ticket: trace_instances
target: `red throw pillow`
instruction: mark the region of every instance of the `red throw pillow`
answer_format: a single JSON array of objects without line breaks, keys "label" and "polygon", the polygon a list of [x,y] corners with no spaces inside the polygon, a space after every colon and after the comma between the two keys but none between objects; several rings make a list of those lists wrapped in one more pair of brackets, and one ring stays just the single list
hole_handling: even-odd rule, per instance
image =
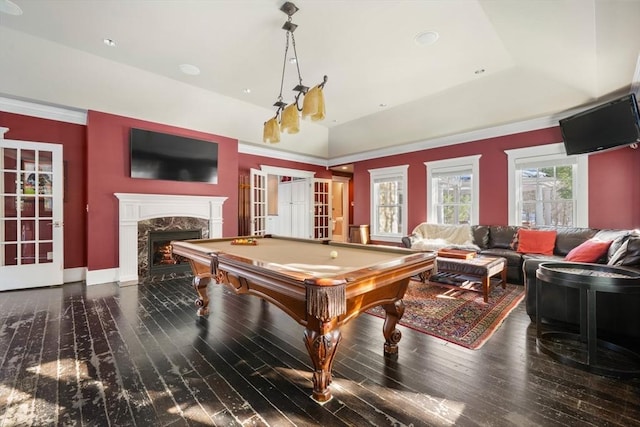
[{"label": "red throw pillow", "polygon": [[612,242],[613,241],[602,241],[590,239],[586,241],[574,248],[566,255],[565,260],[568,261],[579,262],[594,263],[605,256]]},{"label": "red throw pillow", "polygon": [[547,255],[553,255],[553,253],[557,232],[554,230],[540,230],[518,229],[518,247],[517,252],[522,253],[531,253]]}]

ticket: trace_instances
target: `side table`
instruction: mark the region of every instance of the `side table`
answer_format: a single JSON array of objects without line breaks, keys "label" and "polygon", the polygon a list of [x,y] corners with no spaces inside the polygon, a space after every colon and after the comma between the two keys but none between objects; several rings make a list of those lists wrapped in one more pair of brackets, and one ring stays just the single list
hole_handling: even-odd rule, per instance
[{"label": "side table", "polygon": [[538,309],[536,317],[537,343],[539,350],[562,363],[601,375],[616,377],[640,377],[640,355],[622,346],[606,341],[598,339],[597,334],[596,304],[598,292],[621,293],[640,293],[640,273],[618,267],[596,264],[561,262],[547,262],[540,264],[536,273],[536,306],[540,308],[545,285],[563,286],[578,289],[580,296],[580,330],[578,334],[561,330],[544,330],[540,314],[542,310]]}]

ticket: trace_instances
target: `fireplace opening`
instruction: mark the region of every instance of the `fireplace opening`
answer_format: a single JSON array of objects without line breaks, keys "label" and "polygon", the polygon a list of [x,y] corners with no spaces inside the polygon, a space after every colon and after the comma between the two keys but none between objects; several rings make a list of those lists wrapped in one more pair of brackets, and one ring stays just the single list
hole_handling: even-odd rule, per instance
[{"label": "fireplace opening", "polygon": [[151,276],[158,275],[165,275],[171,273],[182,273],[190,270],[190,266],[187,258],[177,255],[172,254],[170,242],[178,240],[200,239],[202,236],[201,230],[174,230],[172,231],[153,231],[149,232],[149,273]]}]

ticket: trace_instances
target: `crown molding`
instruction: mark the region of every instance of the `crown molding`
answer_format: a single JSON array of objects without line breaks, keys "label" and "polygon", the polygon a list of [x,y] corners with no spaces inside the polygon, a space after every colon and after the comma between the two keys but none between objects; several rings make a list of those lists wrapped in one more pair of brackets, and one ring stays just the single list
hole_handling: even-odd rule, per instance
[{"label": "crown molding", "polygon": [[329,166],[333,166],[378,158],[382,157],[409,153],[423,150],[492,138],[558,126],[558,116],[547,116],[520,122],[516,122],[498,126],[452,135],[396,146],[329,159]]},{"label": "crown molding", "polygon": [[86,125],[87,121],[87,114],[86,110],[77,110],[25,101],[3,97],[0,97],[0,111],[30,116],[75,124]]},{"label": "crown molding", "polygon": [[238,146],[238,151],[239,153],[265,157],[272,158],[276,158],[284,160],[304,163],[327,167],[328,165],[328,160],[302,154],[279,150],[267,147],[263,147],[253,144],[239,141]]}]

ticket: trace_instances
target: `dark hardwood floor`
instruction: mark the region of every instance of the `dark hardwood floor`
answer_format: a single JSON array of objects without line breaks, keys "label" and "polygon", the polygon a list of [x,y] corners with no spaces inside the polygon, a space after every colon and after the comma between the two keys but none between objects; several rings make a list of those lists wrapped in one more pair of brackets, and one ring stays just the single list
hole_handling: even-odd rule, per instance
[{"label": "dark hardwood floor", "polygon": [[342,329],[343,338],[334,363],[333,399],[322,406],[311,399],[310,362],[302,339],[303,328],[275,307],[251,296],[236,296],[220,286],[210,285],[211,315],[198,320],[193,303],[195,295],[187,279],[121,288],[114,284],[86,287],[78,282],[60,287],[0,293],[0,426],[86,425],[91,426],[267,425],[271,426],[308,425],[334,426],[347,425],[456,425],[465,426],[640,425],[640,380],[618,380],[594,375],[559,364],[536,350],[535,331],[521,303],[484,347],[474,352],[400,326],[403,336],[397,361],[383,358],[382,319],[364,313]]}]

